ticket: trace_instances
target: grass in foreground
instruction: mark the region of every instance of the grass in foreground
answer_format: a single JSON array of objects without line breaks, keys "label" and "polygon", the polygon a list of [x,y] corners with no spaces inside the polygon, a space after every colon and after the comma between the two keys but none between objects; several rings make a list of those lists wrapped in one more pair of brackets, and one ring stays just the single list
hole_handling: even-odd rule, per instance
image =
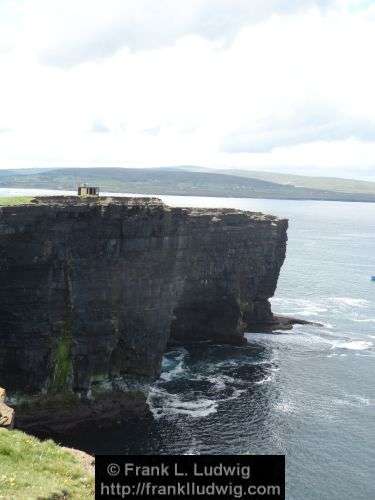
[{"label": "grass in foreground", "polygon": [[0,197],[0,206],[12,206],[26,204],[30,203],[30,201],[35,197],[25,196],[15,196],[13,197]]},{"label": "grass in foreground", "polygon": [[86,500],[94,498],[94,479],[83,467],[74,456],[50,440],[43,442],[22,432],[15,430],[0,429],[0,500],[22,500],[27,499],[52,500]]}]

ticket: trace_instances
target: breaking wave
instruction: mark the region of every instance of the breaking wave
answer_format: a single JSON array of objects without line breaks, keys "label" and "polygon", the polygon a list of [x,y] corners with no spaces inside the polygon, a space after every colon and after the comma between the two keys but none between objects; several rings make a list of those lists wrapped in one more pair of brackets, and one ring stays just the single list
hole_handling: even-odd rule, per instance
[{"label": "breaking wave", "polygon": [[[236,400],[253,388],[271,383],[275,380],[276,373],[279,369],[275,357],[262,359],[262,350],[249,346],[241,350],[229,348],[234,357],[222,358],[225,353],[222,348],[205,346],[203,350],[193,348],[191,352],[185,349],[178,349],[167,353],[164,357],[160,379],[152,385],[147,400],[151,412],[154,418],[158,420],[162,418],[175,418],[179,416],[183,416],[194,419],[207,417],[217,412],[220,405]],[[206,355],[212,358],[209,362],[204,360]]]},{"label": "breaking wave", "polygon": [[343,342],[335,344],[332,348],[346,349],[351,350],[357,350],[361,351],[362,350],[366,350],[372,347],[373,343],[368,341],[358,340],[353,340],[351,341]]},{"label": "breaking wave", "polygon": [[160,378],[165,381],[170,381],[182,375],[183,375],[185,369],[184,366],[185,358],[187,355],[187,351],[182,348],[179,350],[168,354],[177,354],[172,362],[170,356],[164,357],[162,367],[162,372]]},{"label": "breaking wave", "polygon": [[150,392],[148,399],[149,407],[155,419],[158,419],[164,416],[179,415],[188,415],[193,418],[204,417],[217,412],[217,402],[208,399],[198,398],[192,401],[184,401],[180,395],[170,393],[162,389],[154,387]]}]

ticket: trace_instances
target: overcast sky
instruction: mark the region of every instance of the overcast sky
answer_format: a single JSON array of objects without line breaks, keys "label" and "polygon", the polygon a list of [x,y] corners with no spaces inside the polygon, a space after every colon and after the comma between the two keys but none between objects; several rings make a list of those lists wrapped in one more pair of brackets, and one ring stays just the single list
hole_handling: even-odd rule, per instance
[{"label": "overcast sky", "polygon": [[365,177],[375,176],[375,0],[17,0],[0,0],[0,168],[55,166],[145,166],[189,164],[217,167],[233,167],[303,173]]}]

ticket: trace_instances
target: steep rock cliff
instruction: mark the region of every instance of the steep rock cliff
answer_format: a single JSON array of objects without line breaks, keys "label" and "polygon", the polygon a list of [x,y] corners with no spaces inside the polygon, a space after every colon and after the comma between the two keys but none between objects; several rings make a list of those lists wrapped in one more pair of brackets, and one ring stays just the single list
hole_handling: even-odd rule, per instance
[{"label": "steep rock cliff", "polygon": [[99,394],[127,391],[131,384],[153,380],[159,373],[163,354],[168,344],[205,340],[240,344],[245,342],[242,332],[272,325],[274,321],[268,300],[274,293],[280,269],[285,256],[287,221],[262,214],[223,209],[218,210],[171,208],[154,198],[116,198],[82,199],[74,197],[36,198],[30,205],[0,207],[0,384],[6,387],[11,401],[17,403],[41,396],[45,398],[63,394],[91,401]]}]

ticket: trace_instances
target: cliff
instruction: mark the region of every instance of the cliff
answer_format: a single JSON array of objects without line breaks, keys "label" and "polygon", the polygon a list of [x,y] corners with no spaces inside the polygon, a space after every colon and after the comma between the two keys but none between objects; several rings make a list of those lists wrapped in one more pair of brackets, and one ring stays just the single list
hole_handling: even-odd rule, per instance
[{"label": "cliff", "polygon": [[[171,208],[154,198],[114,198],[82,199],[75,197],[43,197],[25,205],[0,207],[0,384],[7,388],[10,402],[17,406],[17,420],[27,427],[33,420],[40,401],[64,401],[64,413],[74,420],[72,408],[81,407],[81,419],[86,420],[94,413],[94,419],[118,405],[135,406],[134,388],[159,376],[162,357],[168,344],[207,340],[216,342],[240,344],[245,342],[243,331],[270,329],[276,324],[268,300],[274,293],[286,248],[287,220],[261,214],[223,209],[218,210]],[[49,414],[43,405],[41,421],[48,422]],[[129,404],[130,387],[134,394]]]}]

